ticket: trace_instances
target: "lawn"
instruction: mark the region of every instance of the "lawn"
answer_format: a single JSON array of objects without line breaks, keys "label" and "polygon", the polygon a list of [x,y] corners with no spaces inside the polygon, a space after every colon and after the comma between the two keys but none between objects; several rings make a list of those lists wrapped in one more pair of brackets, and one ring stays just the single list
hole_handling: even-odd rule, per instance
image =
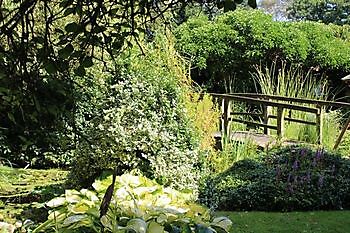
[{"label": "lawn", "polygon": [[241,233],[290,233],[345,233],[350,232],[350,211],[314,211],[312,212],[290,212],[286,213],[270,212],[220,212],[217,214],[227,216],[233,221],[233,228],[230,232]]}]

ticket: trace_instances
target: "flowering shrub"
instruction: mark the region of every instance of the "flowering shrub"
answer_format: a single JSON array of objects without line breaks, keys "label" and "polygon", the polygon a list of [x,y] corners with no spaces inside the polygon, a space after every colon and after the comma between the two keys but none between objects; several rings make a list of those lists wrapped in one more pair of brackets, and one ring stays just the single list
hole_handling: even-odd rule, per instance
[{"label": "flowering shrub", "polygon": [[[257,160],[247,160],[241,161],[235,164],[228,170],[214,178],[208,180],[200,194],[200,198],[204,203],[222,210],[300,210],[327,209],[339,209],[350,208],[350,160],[328,152],[321,149],[314,150],[309,148],[293,146],[293,147],[282,148],[271,151],[267,155]],[[210,192],[214,198],[210,198],[209,193]]]}]

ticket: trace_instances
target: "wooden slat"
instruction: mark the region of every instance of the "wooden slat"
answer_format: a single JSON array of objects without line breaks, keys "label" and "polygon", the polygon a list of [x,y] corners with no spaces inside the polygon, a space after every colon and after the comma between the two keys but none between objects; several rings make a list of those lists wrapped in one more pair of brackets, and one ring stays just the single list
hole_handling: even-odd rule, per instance
[{"label": "wooden slat", "polygon": [[349,126],[350,122],[350,116],[344,125],[339,136],[338,137],[336,141],[333,149],[336,150],[340,144],[343,137],[345,133]]},{"label": "wooden slat", "polygon": [[[286,117],[284,117],[285,122],[286,121],[298,123],[310,125],[316,125],[316,122],[308,121],[303,120],[294,118]],[[267,117],[274,119],[278,118],[276,117],[278,116],[270,115]]]},{"label": "wooden slat", "polygon": [[258,113],[244,112],[233,112],[232,111],[231,116],[237,115],[248,116],[252,116],[250,115],[255,116],[263,116],[263,115],[262,113]]},{"label": "wooden slat", "polygon": [[319,110],[316,108],[307,107],[303,106],[296,105],[284,103],[278,103],[265,100],[255,99],[254,98],[238,96],[230,94],[212,94],[212,95],[217,97],[228,98],[232,100],[244,102],[259,104],[264,104],[268,106],[279,107],[291,109],[301,111],[313,113],[317,114]]},{"label": "wooden slat", "polygon": [[261,127],[265,127],[271,129],[277,130],[277,127],[272,125],[268,125],[256,122],[255,122],[244,120],[234,118],[230,118],[231,121],[242,123],[244,124],[257,126]]},{"label": "wooden slat", "polygon": [[350,103],[343,102],[331,101],[318,100],[308,99],[293,97],[287,97],[274,95],[270,95],[254,93],[233,93],[233,95],[249,97],[253,97],[257,98],[258,97],[267,99],[282,100],[280,101],[295,102],[309,104],[324,106],[343,107],[350,107]]}]

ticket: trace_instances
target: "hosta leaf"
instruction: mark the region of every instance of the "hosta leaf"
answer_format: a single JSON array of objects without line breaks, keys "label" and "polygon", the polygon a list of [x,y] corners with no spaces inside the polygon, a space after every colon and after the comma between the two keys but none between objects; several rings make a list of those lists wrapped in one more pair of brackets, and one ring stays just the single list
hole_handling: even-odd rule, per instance
[{"label": "hosta leaf", "polygon": [[195,233],[215,233],[217,232],[213,229],[205,225],[201,224],[196,224],[195,227]]},{"label": "hosta leaf", "polygon": [[66,198],[62,197],[59,197],[55,198],[46,203],[47,206],[52,208],[56,207],[61,206],[67,203]]},{"label": "hosta leaf", "polygon": [[222,228],[228,232],[232,226],[232,222],[229,218],[225,217],[216,217],[218,218],[214,218],[212,224],[210,225],[218,226]]},{"label": "hosta leaf", "polygon": [[82,198],[80,196],[81,193],[75,190],[66,190],[65,192],[65,196],[68,203],[78,203]]},{"label": "hosta leaf", "polygon": [[159,224],[159,223],[152,221],[148,224],[147,233],[164,233],[164,227]]},{"label": "hosta leaf", "polygon": [[67,226],[72,224],[75,223],[79,222],[85,219],[87,219],[87,215],[75,215],[71,216],[65,219],[63,223],[63,226]]},{"label": "hosta leaf", "polygon": [[128,222],[127,227],[128,229],[132,229],[136,231],[138,233],[146,233],[147,228],[147,224],[144,220],[140,219],[132,219]]},{"label": "hosta leaf", "polygon": [[76,214],[81,214],[85,213],[89,210],[89,206],[84,203],[80,202],[82,203],[79,203],[75,205],[73,205],[75,206],[71,208],[71,211]]}]

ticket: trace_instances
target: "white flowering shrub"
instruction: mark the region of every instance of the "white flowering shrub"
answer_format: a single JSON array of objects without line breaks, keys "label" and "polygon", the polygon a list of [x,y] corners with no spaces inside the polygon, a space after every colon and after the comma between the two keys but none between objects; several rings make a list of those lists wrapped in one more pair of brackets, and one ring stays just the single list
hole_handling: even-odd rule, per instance
[{"label": "white flowering shrub", "polygon": [[123,70],[108,81],[109,88],[96,113],[86,124],[85,134],[80,141],[78,155],[71,173],[70,182],[76,186],[89,186],[102,170],[109,169],[119,165],[132,169],[136,168],[145,175],[151,178],[155,178],[159,183],[182,189],[196,189],[199,172],[199,139],[190,117],[187,113],[185,101],[186,92],[188,88],[184,81],[186,77],[186,69],[179,61],[177,55],[171,46],[167,46],[161,43],[165,46],[148,48],[145,57],[133,52],[127,57],[123,58]]}]

